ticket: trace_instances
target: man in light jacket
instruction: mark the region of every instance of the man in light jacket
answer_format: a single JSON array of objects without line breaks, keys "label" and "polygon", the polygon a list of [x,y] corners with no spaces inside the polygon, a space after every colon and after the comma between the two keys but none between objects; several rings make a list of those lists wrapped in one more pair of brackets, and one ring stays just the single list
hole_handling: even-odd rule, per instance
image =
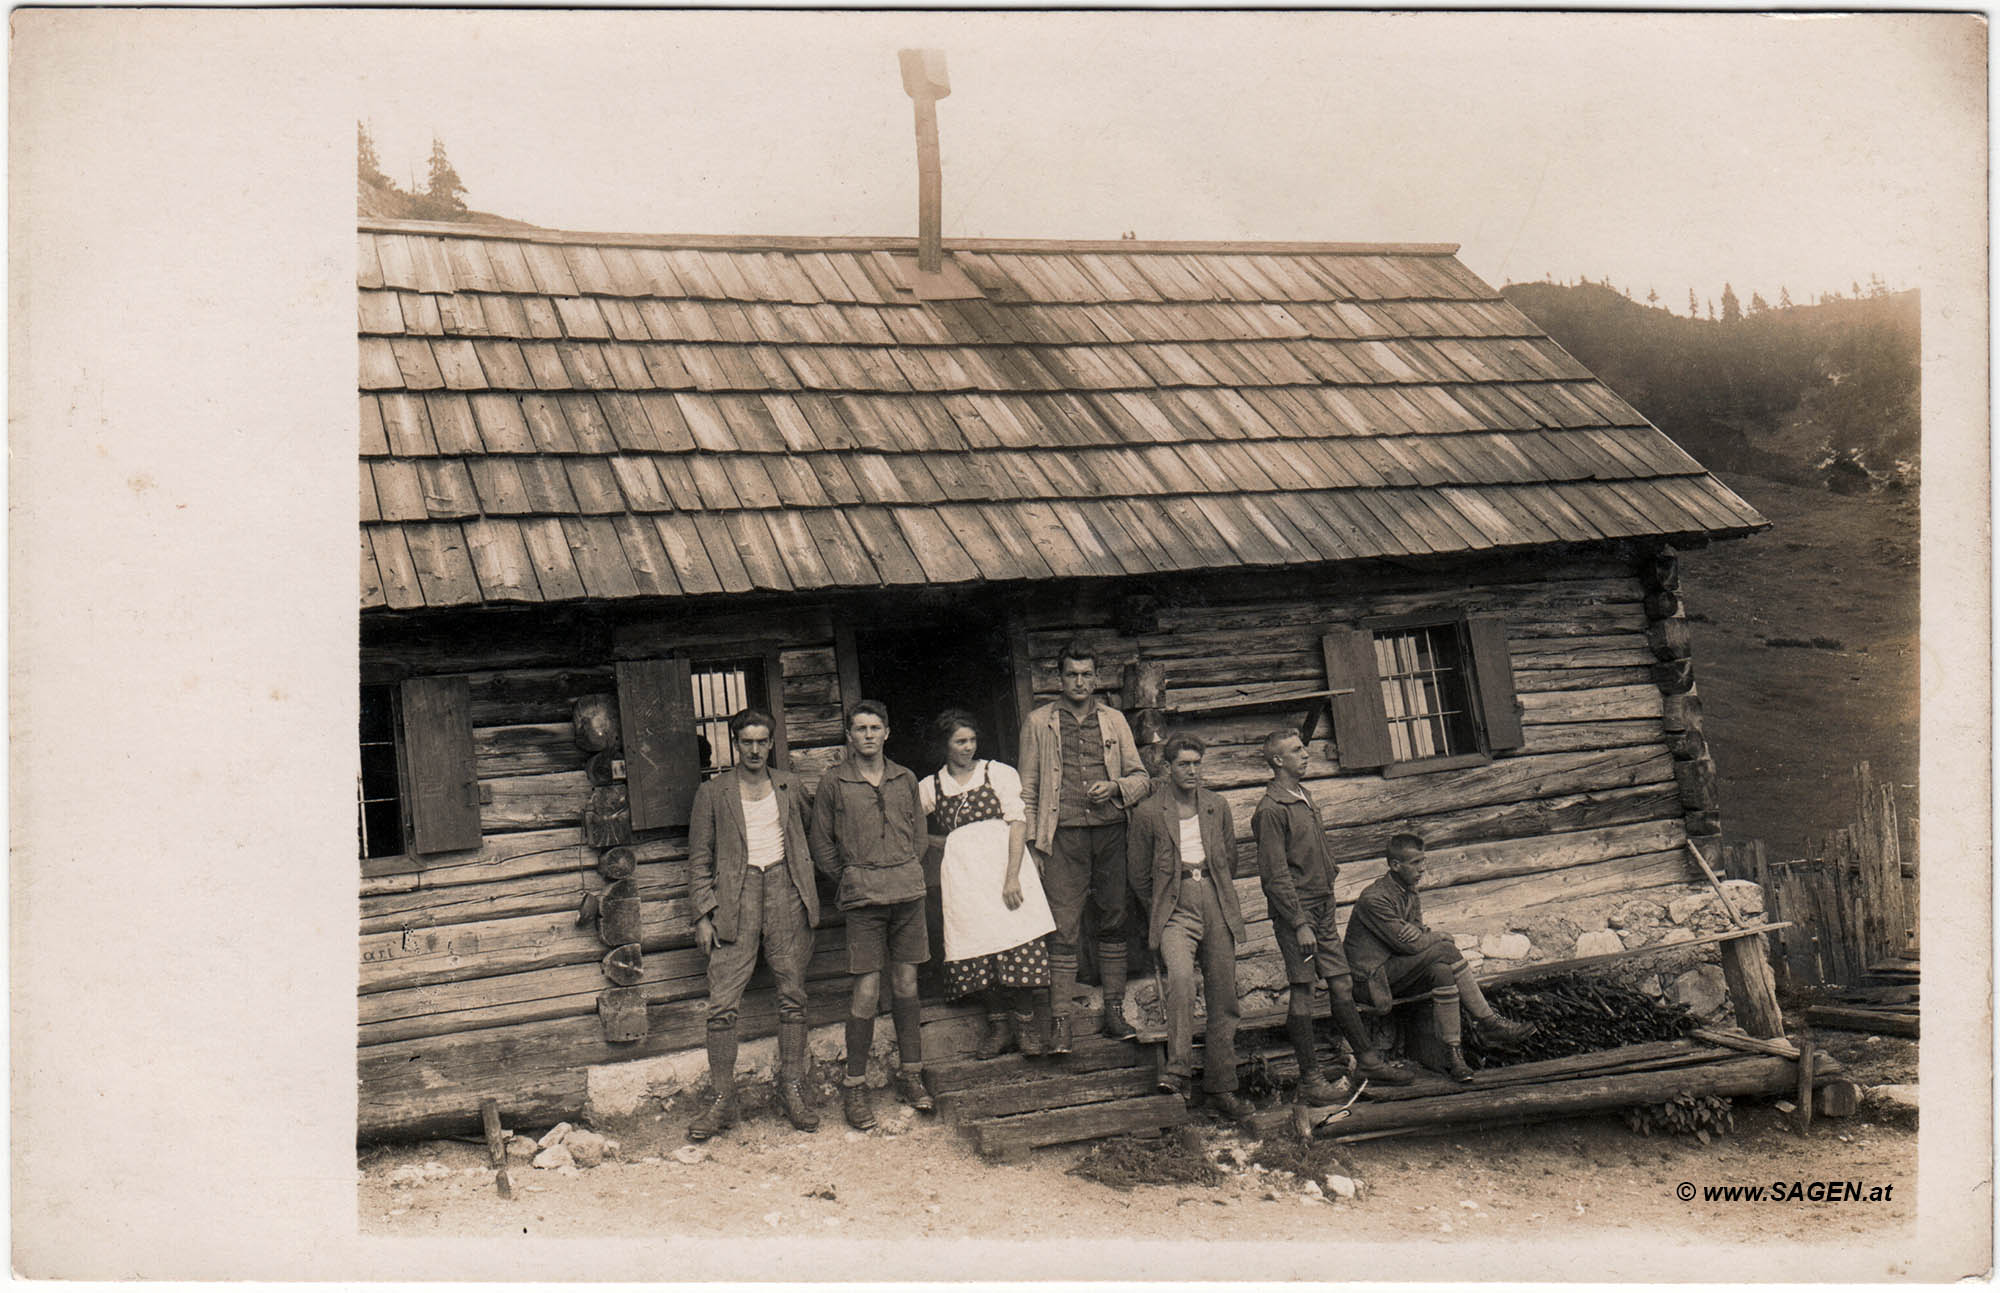
[{"label": "man in light jacket", "polygon": [[689,1139],[705,1141],[734,1124],[738,1113],[734,1079],[739,1005],[761,950],[775,983],[778,1005],[779,1070],[778,1095],[786,1116],[799,1131],[816,1131],[819,1121],[808,1105],[803,1088],[807,1053],[806,968],[812,954],[819,909],[801,792],[789,773],[770,769],[775,721],[762,710],[743,709],[729,721],[738,763],[696,789],[689,830],[690,884],[697,947],[706,958],[709,990],[706,1040],[714,1099],[690,1124]]},{"label": "man in light jacket", "polygon": [[1091,901],[1096,915],[1097,953],[1103,991],[1102,1030],[1107,1037],[1127,1040],[1136,1034],[1122,1016],[1127,974],[1127,888],[1126,812],[1145,798],[1151,784],[1124,715],[1098,701],[1094,658],[1089,648],[1073,641],[1058,656],[1061,699],[1031,711],[1021,731],[1019,764],[1028,835],[1057,926],[1049,944],[1053,1017],[1050,1051],[1068,1054],[1084,904]]},{"label": "man in light jacket", "polygon": [[1234,884],[1235,834],[1229,803],[1201,785],[1205,745],[1198,737],[1178,733],[1163,744],[1166,790],[1152,795],[1131,814],[1129,847],[1133,873],[1150,876],[1149,942],[1160,952],[1167,974],[1168,1038],[1162,1089],[1187,1097],[1192,1071],[1194,976],[1198,959],[1206,1002],[1203,1087],[1212,1108],[1234,1122],[1248,1117],[1254,1110],[1239,1096],[1235,1040],[1240,1017],[1234,963],[1245,929]]}]

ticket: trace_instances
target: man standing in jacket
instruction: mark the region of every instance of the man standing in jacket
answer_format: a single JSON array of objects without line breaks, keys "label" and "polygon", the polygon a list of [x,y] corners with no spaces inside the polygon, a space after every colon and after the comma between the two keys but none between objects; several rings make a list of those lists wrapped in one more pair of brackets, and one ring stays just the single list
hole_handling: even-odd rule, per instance
[{"label": "man standing in jacket", "polygon": [[1205,745],[1197,736],[1176,734],[1163,743],[1162,756],[1167,776],[1167,792],[1153,794],[1133,812],[1130,825],[1130,853],[1133,873],[1150,875],[1149,944],[1160,952],[1167,974],[1168,1042],[1162,1089],[1187,1097],[1191,1073],[1195,965],[1198,957],[1207,1006],[1204,1051],[1203,1088],[1212,1107],[1234,1122],[1250,1116],[1252,1107],[1238,1095],[1235,1044],[1239,1013],[1234,965],[1236,949],[1245,932],[1233,881],[1235,844],[1232,815],[1226,800],[1201,786]]},{"label": "man standing in jacket", "polygon": [[927,841],[917,779],[908,769],[887,759],[882,751],[889,732],[887,709],[880,701],[860,700],[847,712],[847,757],[824,776],[815,797],[810,834],[811,853],[818,869],[838,881],[837,904],[845,914],[852,993],[846,1028],[846,1070],[842,1095],[846,1119],[856,1130],[876,1124],[865,1077],[878,1007],[881,970],[888,963],[900,1062],[895,1078],[898,1093],[915,1108],[928,1111],[934,1105],[923,1085],[917,967],[929,957],[922,858]]},{"label": "man standing in jacket", "polygon": [[800,792],[789,773],[770,769],[775,721],[760,709],[743,709],[729,721],[737,766],[700,785],[694,798],[689,831],[690,881],[697,947],[706,958],[709,992],[706,1036],[713,1100],[689,1125],[690,1140],[706,1140],[735,1124],[738,1111],[734,1082],[739,1004],[761,951],[774,979],[778,1004],[779,1076],[777,1091],[783,1111],[797,1129],[811,1133],[819,1126],[802,1089],[807,1057],[806,968],[811,956],[819,910]]},{"label": "man standing in jacket", "polygon": [[1049,948],[1053,1018],[1050,1049],[1053,1054],[1068,1054],[1084,902],[1091,901],[1096,915],[1097,953],[1103,992],[1102,1033],[1117,1040],[1137,1035],[1122,1015],[1127,973],[1127,890],[1130,883],[1126,843],[1126,812],[1146,797],[1151,783],[1123,714],[1098,702],[1094,657],[1088,648],[1072,641],[1058,656],[1061,699],[1032,710],[1021,729],[1019,766],[1028,834],[1056,924]]},{"label": "man standing in jacket", "polygon": [[1388,874],[1366,887],[1350,916],[1345,942],[1347,954],[1355,972],[1371,984],[1371,995],[1385,1004],[1400,994],[1429,993],[1440,1038],[1447,1051],[1447,1072],[1456,1081],[1468,1081],[1474,1074],[1462,1055],[1461,1011],[1470,1017],[1479,1040],[1491,1049],[1510,1049],[1534,1034],[1536,1026],[1507,1020],[1491,1008],[1469,966],[1452,939],[1425,926],[1418,892],[1425,872],[1425,850],[1421,837],[1406,833],[1393,835],[1387,846]]},{"label": "man standing in jacket", "polygon": [[1314,980],[1325,980],[1333,1018],[1356,1057],[1356,1076],[1379,1084],[1402,1085],[1415,1081],[1412,1074],[1385,1061],[1375,1049],[1355,1006],[1350,973],[1335,915],[1334,883],[1337,874],[1318,809],[1301,783],[1312,757],[1297,729],[1281,728],[1267,736],[1262,751],[1274,774],[1252,820],[1262,882],[1276,940],[1285,963],[1290,990],[1286,1027],[1301,1069],[1298,1096],[1303,1104],[1326,1105],[1338,1102],[1339,1094],[1321,1073],[1314,1043],[1311,1006]]}]

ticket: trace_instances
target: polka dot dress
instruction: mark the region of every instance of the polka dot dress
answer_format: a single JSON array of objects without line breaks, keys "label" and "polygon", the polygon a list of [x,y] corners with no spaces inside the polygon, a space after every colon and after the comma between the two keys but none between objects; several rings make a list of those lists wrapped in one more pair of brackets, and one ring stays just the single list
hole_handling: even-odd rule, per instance
[{"label": "polka dot dress", "polygon": [[[1050,972],[1045,937],[1038,937],[996,952],[960,960],[947,960],[944,966],[947,996],[955,999],[996,987],[1042,987],[1050,984]],[[978,823],[1005,821],[1000,797],[992,786],[989,774],[976,786],[954,795],[943,795],[941,783],[935,811],[938,822],[947,834]]]}]

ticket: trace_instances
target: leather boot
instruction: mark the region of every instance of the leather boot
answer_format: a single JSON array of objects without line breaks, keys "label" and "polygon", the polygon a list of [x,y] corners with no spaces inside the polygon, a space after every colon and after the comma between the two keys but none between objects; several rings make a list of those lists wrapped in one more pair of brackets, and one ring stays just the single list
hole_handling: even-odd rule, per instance
[{"label": "leather boot", "polygon": [[1409,1085],[1417,1081],[1417,1075],[1374,1052],[1369,1052],[1375,1057],[1371,1059],[1366,1056],[1358,1057],[1353,1074],[1356,1079],[1365,1080],[1377,1085]]},{"label": "leather boot", "polygon": [[1051,1022],[1050,1038],[1048,1054],[1058,1056],[1071,1054],[1071,1035],[1070,1018],[1067,1013],[1054,1015]]},{"label": "leather boot", "polygon": [[800,1021],[781,1021],[779,1025],[779,1073],[777,1093],[782,1110],[795,1129],[809,1133],[818,1130],[819,1118],[811,1108],[804,1087],[807,1050],[807,1023]]},{"label": "leather boot", "polygon": [[1101,1016],[1101,1032],[1103,1036],[1115,1040],[1134,1040],[1138,1033],[1124,1017],[1122,997],[1113,997],[1106,995],[1103,1001]]},{"label": "leather boot", "polygon": [[733,1026],[726,1029],[709,1028],[706,1035],[711,1084],[713,1095],[710,1104],[692,1120],[687,1135],[691,1141],[704,1141],[733,1126],[739,1117],[734,1072],[738,1047],[737,1036]]},{"label": "leather boot", "polygon": [[1047,1053],[1047,1016],[1045,1012],[1037,1014],[1013,1014],[1012,1019],[1020,1053],[1026,1057],[1039,1057]]},{"label": "leather boot", "polygon": [[984,1028],[975,1049],[975,1058],[985,1060],[996,1058],[1008,1050],[1013,1039],[1011,1017],[1004,1012],[988,1013],[985,1019]]},{"label": "leather boot", "polygon": [[1461,1045],[1454,1044],[1447,1047],[1448,1058],[1447,1065],[1447,1073],[1455,1082],[1470,1082],[1475,1073],[1465,1059]]},{"label": "leather boot", "polygon": [[1513,1049],[1538,1032],[1537,1026],[1531,1023],[1511,1021],[1496,1013],[1485,1018],[1474,1021],[1473,1025],[1477,1038],[1488,1049],[1504,1050]]},{"label": "leather boot", "polygon": [[1326,1078],[1322,1072],[1317,1070],[1301,1075],[1295,1096],[1299,1102],[1317,1106],[1339,1104],[1344,1098],[1343,1092]]},{"label": "leather boot", "polygon": [[876,1117],[873,1111],[871,1095],[865,1081],[851,1081],[843,1085],[843,1097],[844,1115],[849,1125],[858,1130],[867,1130],[876,1126]]}]

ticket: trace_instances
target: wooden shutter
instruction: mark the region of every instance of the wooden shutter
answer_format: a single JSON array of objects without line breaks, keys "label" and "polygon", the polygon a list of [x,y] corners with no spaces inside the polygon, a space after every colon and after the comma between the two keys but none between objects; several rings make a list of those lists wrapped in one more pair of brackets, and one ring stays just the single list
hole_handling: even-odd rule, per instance
[{"label": "wooden shutter", "polygon": [[401,684],[402,722],[411,834],[410,852],[419,854],[478,848],[481,841],[478,789],[474,769],[468,680],[463,676],[412,678]]},{"label": "wooden shutter", "polygon": [[1341,769],[1381,768],[1392,760],[1380,683],[1374,659],[1372,633],[1348,626],[1331,626],[1323,633],[1322,642],[1329,689],[1351,688],[1351,694],[1332,696],[1329,701]]},{"label": "wooden shutter", "polygon": [[1524,746],[1525,738],[1519,715],[1504,620],[1495,615],[1473,615],[1466,619],[1475,686],[1489,749],[1512,749]]},{"label": "wooden shutter", "polygon": [[688,663],[683,657],[673,659],[617,662],[616,675],[631,824],[634,830],[686,826],[690,820],[692,801],[701,776]]}]

